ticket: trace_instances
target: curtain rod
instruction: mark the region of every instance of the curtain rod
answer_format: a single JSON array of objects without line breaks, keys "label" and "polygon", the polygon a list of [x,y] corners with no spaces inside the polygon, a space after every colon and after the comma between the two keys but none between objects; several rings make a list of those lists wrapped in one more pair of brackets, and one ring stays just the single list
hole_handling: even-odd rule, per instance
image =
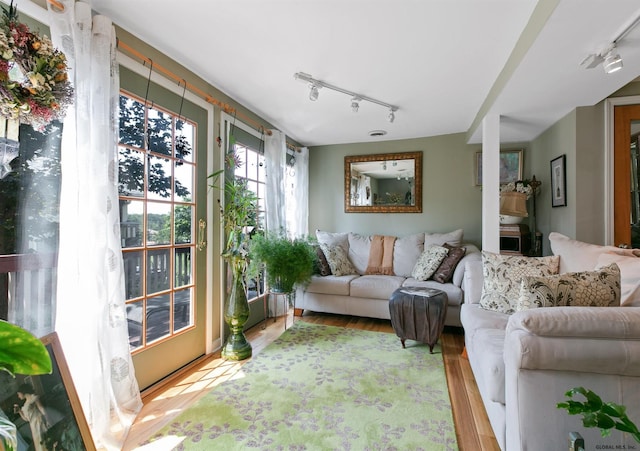
[{"label": "curtain rod", "polygon": [[[202,98],[207,102],[219,107],[226,113],[236,117],[240,117],[243,121],[247,122],[260,132],[271,136],[272,132],[261,124],[233,108],[230,104],[222,102],[183,79],[178,76],[169,70],[151,60],[119,39],[117,39],[117,47],[122,50],[139,59],[145,64],[150,64],[153,70],[156,70],[161,73],[177,82],[180,87],[182,83],[189,90]],[[286,141],[286,146],[291,149],[300,152],[300,148]],[[55,2],[58,0],[48,0],[47,1]]]}]

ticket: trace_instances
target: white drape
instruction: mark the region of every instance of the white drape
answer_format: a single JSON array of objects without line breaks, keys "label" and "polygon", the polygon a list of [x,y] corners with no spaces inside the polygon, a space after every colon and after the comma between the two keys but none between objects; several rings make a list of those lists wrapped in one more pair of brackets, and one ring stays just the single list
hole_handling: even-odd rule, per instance
[{"label": "white drape", "polygon": [[265,137],[266,190],[265,202],[266,214],[266,230],[270,232],[279,233],[285,232],[286,224],[284,177],[284,173],[286,166],[286,136],[281,132],[277,130],[273,130],[271,135]]},{"label": "white drape", "polygon": [[115,55],[115,31],[110,19],[104,16],[91,17],[91,7],[86,3],[63,0],[64,11],[60,12],[48,2],[52,39],[56,47],[63,49],[67,57],[75,93],[75,103],[65,118],[62,147],[62,179],[60,217],[60,239],[57,312],[56,327],[74,383],[97,446],[109,449],[121,449],[128,429],[142,406],[129,349],[125,307],[124,276],[120,239],[117,180],[118,176],[118,154],[117,147],[119,76]]},{"label": "white drape", "polygon": [[289,171],[288,183],[291,185],[291,190],[287,190],[287,196],[285,200],[288,216],[287,220],[289,237],[304,237],[308,235],[308,212],[309,158],[309,153],[308,148],[302,147],[299,152],[294,153],[295,162]]}]

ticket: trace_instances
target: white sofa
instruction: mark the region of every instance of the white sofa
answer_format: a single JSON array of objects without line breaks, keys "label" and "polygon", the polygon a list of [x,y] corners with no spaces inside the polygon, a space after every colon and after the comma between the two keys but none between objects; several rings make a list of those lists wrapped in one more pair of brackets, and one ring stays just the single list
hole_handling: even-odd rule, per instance
[{"label": "white sofa", "polygon": [[[352,233],[336,233],[316,231],[317,238],[320,243],[328,245],[339,245],[345,249],[357,273],[348,275],[314,275],[310,283],[304,288],[298,288],[295,299],[295,314],[301,316],[304,310],[385,319],[389,319],[389,298],[396,289],[405,286],[418,286],[442,289],[448,295],[448,306],[445,324],[460,327],[460,305],[465,301],[465,291],[469,289],[481,290],[481,285],[474,288],[472,284],[481,284],[481,279],[471,280],[466,275],[465,268],[470,261],[480,262],[481,254],[477,247],[471,244],[462,244],[463,231],[459,229],[449,233],[420,233],[396,238],[393,249],[393,275],[365,275],[373,235],[363,235]],[[434,280],[417,280],[411,277],[412,270],[425,247],[431,244],[440,245],[446,244],[466,247],[466,252],[455,268],[451,282],[441,283]]]},{"label": "white sofa", "polygon": [[[468,297],[462,306],[461,319],[465,333],[466,352],[493,430],[501,449],[511,451],[533,451],[568,449],[568,434],[574,431],[580,433],[585,440],[586,450],[607,449],[640,449],[640,445],[628,434],[616,431],[606,438],[601,437],[599,429],[582,427],[581,415],[570,415],[555,405],[567,399],[564,394],[570,389],[580,386],[592,390],[605,401],[625,405],[630,419],[640,424],[640,260],[632,252],[580,242],[554,232],[549,236],[553,253],[560,256],[560,273],[592,270],[615,261],[621,270],[621,307],[586,307],[571,306],[534,308],[509,314],[488,310],[479,306],[481,292]],[[466,268],[469,277],[483,277],[482,263],[475,262]],[[585,401],[580,395],[574,400]]]}]

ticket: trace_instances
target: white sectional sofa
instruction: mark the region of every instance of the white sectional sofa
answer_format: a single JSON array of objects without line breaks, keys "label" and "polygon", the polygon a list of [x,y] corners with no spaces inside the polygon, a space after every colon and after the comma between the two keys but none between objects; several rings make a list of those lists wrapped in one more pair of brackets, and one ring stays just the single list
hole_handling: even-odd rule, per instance
[{"label": "white sectional sofa", "polygon": [[[640,259],[631,251],[580,242],[552,232],[549,237],[553,253],[559,257],[559,272],[567,277],[570,272],[592,271],[614,262],[620,267],[621,293],[621,307],[561,306],[534,308],[509,314],[482,308],[479,297],[467,297],[462,307],[461,318],[465,333],[466,352],[493,430],[501,449],[509,451],[534,451],[568,449],[568,435],[575,430],[585,438],[586,450],[609,449],[640,449],[640,445],[628,434],[614,431],[610,437],[602,438],[599,429],[583,427],[579,414],[571,416],[555,405],[566,400],[565,393],[572,388],[581,386],[594,391],[606,402],[614,402],[626,406],[629,417],[638,424],[640,420]],[[464,269],[466,278],[484,277],[482,264],[475,260]],[[579,395],[575,400],[584,401]]]},{"label": "white sectional sofa", "polygon": [[[348,253],[348,257],[355,270],[354,274],[342,275],[315,275],[307,286],[297,290],[295,301],[295,315],[302,315],[304,310],[386,319],[390,318],[388,302],[391,295],[396,289],[405,286],[418,286],[442,289],[448,295],[448,306],[445,325],[460,326],[460,306],[465,302],[467,290],[472,290],[479,294],[481,287],[481,279],[470,279],[465,269],[470,262],[481,262],[481,253],[475,245],[462,243],[463,231],[460,229],[449,233],[417,233],[409,236],[397,237],[393,247],[393,273],[388,275],[377,274],[371,275],[366,274],[373,235],[362,235],[354,233],[333,233],[317,230],[316,235],[319,243],[329,246],[341,246]],[[464,256],[455,267],[450,281],[443,283],[433,280],[417,280],[411,276],[414,267],[426,246],[446,244],[467,249]]]}]

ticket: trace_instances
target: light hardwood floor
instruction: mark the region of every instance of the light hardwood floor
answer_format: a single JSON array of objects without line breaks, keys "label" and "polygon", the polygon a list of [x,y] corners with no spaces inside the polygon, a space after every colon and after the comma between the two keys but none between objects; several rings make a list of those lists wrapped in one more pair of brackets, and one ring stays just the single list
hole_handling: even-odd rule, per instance
[{"label": "light hardwood floor", "polygon": [[[185,409],[217,385],[233,377],[241,368],[244,362],[232,362],[221,359],[219,351],[196,362],[167,380],[162,384],[143,393],[144,406],[129,434],[123,450],[152,448],[141,445]],[[459,447],[461,451],[500,451],[485,413],[475,381],[468,362],[461,354],[464,346],[462,329],[446,327],[441,339],[442,349]],[[313,323],[390,333],[394,333],[390,321],[355,317],[307,312],[301,317],[294,318],[291,311],[287,319],[288,328],[294,321],[305,321]],[[248,330],[246,334],[252,345],[254,356],[284,332],[284,316],[276,320],[270,319]]]}]

